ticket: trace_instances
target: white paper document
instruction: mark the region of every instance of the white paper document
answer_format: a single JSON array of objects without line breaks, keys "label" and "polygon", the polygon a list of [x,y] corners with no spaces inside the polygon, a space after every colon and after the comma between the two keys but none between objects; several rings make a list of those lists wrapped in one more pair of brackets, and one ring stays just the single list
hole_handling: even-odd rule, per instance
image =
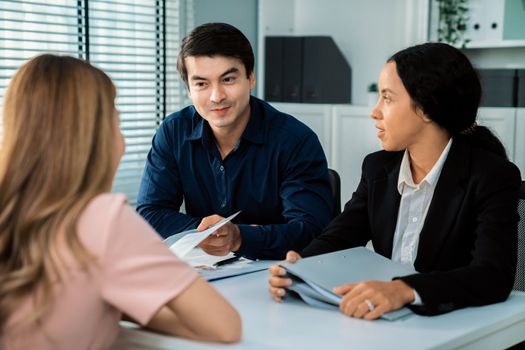
[{"label": "white paper document", "polygon": [[[230,221],[240,213],[240,210],[234,214],[228,217],[221,220],[215,224],[211,226],[205,230],[200,232],[195,229],[182,232],[174,235],[177,240],[172,244],[170,244],[173,236],[169,237],[165,240],[170,246],[170,250],[174,253],[180,258],[184,258],[190,251],[211,234]],[[180,237],[179,239],[176,238]]]},{"label": "white paper document", "polygon": [[[202,277],[209,281],[250,273],[266,269],[273,262],[267,261],[255,261],[242,257],[238,257],[230,263],[228,260],[235,257],[233,251],[224,256],[213,256],[208,254],[201,249],[197,247],[200,242],[232,219],[241,212],[240,211],[230,216],[223,219],[205,230],[200,232],[195,229],[182,232],[171,236],[165,239],[165,243],[169,246],[172,252],[196,269]],[[224,264],[225,260],[228,263]]]},{"label": "white paper document", "polygon": [[276,262],[270,261],[256,261],[241,257],[236,257],[233,252],[231,252],[224,256],[213,256],[208,254],[201,249],[197,247],[186,254],[183,260],[196,269],[203,278],[209,281],[241,275],[267,269],[269,265]]},{"label": "white paper document", "polygon": [[193,267],[199,269],[215,268],[215,264],[221,261],[234,257],[234,253],[232,252],[224,256],[216,256],[210,255],[205,252],[200,248],[196,247],[189,252],[185,255],[184,260]]}]

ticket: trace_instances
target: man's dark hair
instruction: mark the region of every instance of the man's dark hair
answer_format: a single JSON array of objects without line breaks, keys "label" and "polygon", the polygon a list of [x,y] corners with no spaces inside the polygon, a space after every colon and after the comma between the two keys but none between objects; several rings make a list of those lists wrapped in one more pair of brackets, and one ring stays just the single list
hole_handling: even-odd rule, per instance
[{"label": "man's dark hair", "polygon": [[475,124],[481,97],[481,85],[477,73],[468,59],[461,51],[447,44],[441,43],[426,43],[404,49],[396,53],[387,60],[387,62],[395,62],[397,72],[415,107],[419,107],[429,118],[448,131],[451,136],[460,136],[466,138],[473,144],[479,147],[486,148],[506,158],[506,153],[502,143],[486,128]]},{"label": "man's dark hair", "polygon": [[185,58],[191,56],[206,56],[210,57],[217,56],[232,57],[240,60],[246,68],[247,79],[254,70],[254,55],[250,43],[244,34],[232,25],[225,23],[208,23],[199,26],[194,29],[183,39],[177,63],[177,69],[186,85],[188,87],[188,79]]}]

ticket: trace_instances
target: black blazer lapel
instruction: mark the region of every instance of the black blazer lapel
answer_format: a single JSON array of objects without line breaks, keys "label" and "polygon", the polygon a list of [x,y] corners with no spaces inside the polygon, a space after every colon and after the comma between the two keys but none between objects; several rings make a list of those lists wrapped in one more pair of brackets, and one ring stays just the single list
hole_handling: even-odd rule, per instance
[{"label": "black blazer lapel", "polygon": [[470,160],[470,146],[459,140],[454,140],[452,144],[447,158],[443,166],[442,171],[435,189],[433,196],[420,236],[417,257],[415,262],[415,266],[418,271],[422,272],[427,270],[427,266],[433,266],[433,262],[441,252],[441,247],[446,241],[446,237],[450,232],[456,219],[465,194],[465,190],[462,184],[464,179],[468,176],[468,172]]},{"label": "black blazer lapel", "polygon": [[399,151],[399,156],[394,158],[385,165],[385,177],[380,177],[373,181],[372,199],[373,213],[375,213],[373,220],[373,242],[375,251],[386,257],[391,258],[393,245],[393,238],[396,226],[397,219],[400,201],[400,195],[397,189],[397,184],[401,161],[404,153]]}]

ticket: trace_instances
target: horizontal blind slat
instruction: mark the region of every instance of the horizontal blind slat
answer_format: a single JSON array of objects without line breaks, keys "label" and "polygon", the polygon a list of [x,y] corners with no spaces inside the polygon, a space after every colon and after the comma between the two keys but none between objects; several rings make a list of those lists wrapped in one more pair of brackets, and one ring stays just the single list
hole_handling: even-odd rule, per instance
[{"label": "horizontal blind slat", "polygon": [[4,11],[4,13],[23,14],[24,16],[31,15],[51,16],[56,17],[63,18],[61,19],[68,18],[72,18],[79,19],[83,18],[79,14],[75,12],[75,13],[70,15],[62,13],[45,12],[35,11],[31,11],[17,10],[6,8],[0,8],[0,11]]},{"label": "horizontal blind slat", "polygon": [[90,3],[91,7],[92,5],[101,4],[107,4],[113,6],[117,5],[128,6],[138,7],[143,8],[147,8],[154,9],[157,7],[156,6],[141,4],[134,3],[130,4],[131,3],[120,2],[116,0],[109,0],[105,1],[101,0],[91,0]]},{"label": "horizontal blind slat", "polygon": [[[32,30],[24,28],[16,29],[4,28],[0,27],[0,36],[4,35],[3,32],[12,32],[17,34],[35,34],[50,35],[74,37],[76,38],[78,34],[77,33],[59,32],[50,31]],[[7,33],[6,36],[7,38]]]},{"label": "horizontal blind slat", "polygon": [[[77,9],[77,6],[67,5],[63,5],[50,3],[47,0],[42,2],[28,1],[24,0],[22,4],[25,5],[45,6],[46,8],[53,7],[60,8]],[[2,0],[3,1],[0,3],[5,3],[7,6],[10,2],[11,3],[18,6],[22,5],[20,0]]]},{"label": "horizontal blind slat", "polygon": [[[22,19],[12,18],[1,18],[4,28],[7,28],[10,23],[8,22],[40,25],[45,26],[50,25],[48,26],[67,27],[73,27],[77,28],[78,26],[77,17],[73,18],[68,18],[70,22],[64,22],[60,23],[40,20],[31,20],[26,18]],[[22,28],[12,28],[12,30],[25,30]]]}]

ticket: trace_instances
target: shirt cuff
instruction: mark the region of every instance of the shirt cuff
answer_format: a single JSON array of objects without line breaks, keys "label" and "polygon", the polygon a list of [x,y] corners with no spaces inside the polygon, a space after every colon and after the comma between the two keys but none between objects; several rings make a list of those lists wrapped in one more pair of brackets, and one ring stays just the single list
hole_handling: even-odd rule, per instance
[{"label": "shirt cuff", "polygon": [[254,226],[243,224],[238,224],[240,232],[241,238],[241,244],[239,250],[233,252],[237,255],[242,256],[254,260],[256,257],[256,252],[260,251],[264,245],[264,240],[265,236],[261,227],[259,226]]},{"label": "shirt cuff", "polygon": [[410,304],[412,305],[419,306],[423,305],[421,298],[417,291],[414,289],[413,288],[414,296],[414,301]]}]

